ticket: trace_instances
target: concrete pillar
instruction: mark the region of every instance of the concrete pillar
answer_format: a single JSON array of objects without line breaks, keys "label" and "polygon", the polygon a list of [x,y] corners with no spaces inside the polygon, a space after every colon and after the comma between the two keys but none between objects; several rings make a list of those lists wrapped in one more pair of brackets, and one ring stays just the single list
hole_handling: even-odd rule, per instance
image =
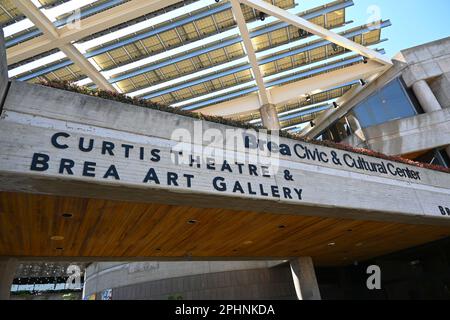
[{"label": "concrete pillar", "polygon": [[6,56],[6,52],[4,44],[4,37],[3,30],[4,29],[0,28],[0,113],[1,111],[2,106],[4,98],[4,97],[6,93],[8,82],[8,72]]},{"label": "concrete pillar", "polygon": [[[428,84],[425,80],[419,80],[413,84],[412,88],[423,109],[427,113],[442,110],[442,107]],[[446,153],[450,158],[450,145],[445,148]]]},{"label": "concrete pillar", "polygon": [[425,80],[419,80],[413,84],[412,88],[416,96],[424,111],[427,113],[441,110],[442,108],[440,104],[431,89],[428,84]]},{"label": "concrete pillar", "polygon": [[13,258],[0,258],[0,300],[9,300],[11,287],[14,279],[16,270],[19,264],[17,259]]},{"label": "concrete pillar", "polygon": [[280,130],[280,125],[278,116],[276,106],[272,104],[267,104],[262,106],[259,110],[261,115],[262,122],[264,127],[269,130]]},{"label": "concrete pillar", "polygon": [[301,257],[290,261],[291,270],[295,288],[297,296],[299,300],[321,300],[319,288],[315,273],[313,262],[311,257]]}]

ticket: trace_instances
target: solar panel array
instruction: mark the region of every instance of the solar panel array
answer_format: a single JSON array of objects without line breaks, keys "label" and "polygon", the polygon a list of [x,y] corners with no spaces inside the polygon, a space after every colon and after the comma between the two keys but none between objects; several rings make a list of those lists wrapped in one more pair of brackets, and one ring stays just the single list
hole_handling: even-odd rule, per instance
[{"label": "solar panel array", "polygon": [[[251,70],[231,9],[230,3],[226,1],[200,0],[183,1],[155,12],[144,13],[141,17],[88,36],[73,43],[88,60],[122,93],[189,110],[200,110],[213,104],[234,99],[258,91]],[[264,79],[268,87],[283,85],[361,62],[358,55],[274,18],[265,16],[250,7],[243,5],[243,10]],[[339,33],[359,44],[373,47],[382,42],[381,35],[382,28],[389,26],[390,21],[380,21],[380,28],[373,28],[366,25],[349,27],[350,23],[346,18],[346,9],[354,3],[350,0],[339,0],[303,10],[304,3],[292,0],[266,0],[266,1],[296,14],[316,24]],[[44,80],[64,80],[95,87],[83,72],[57,48],[9,65],[11,79],[35,83]],[[83,20],[127,3],[127,0],[83,0],[78,3],[85,4],[75,10],[63,10],[75,2],[67,0],[29,0],[47,15],[53,14],[52,23],[59,28],[74,22],[76,18]],[[285,105],[277,106],[282,126],[291,130],[293,126],[306,122],[330,106],[330,102],[347,92],[356,82],[315,94],[307,102],[302,98]],[[12,50],[43,34],[15,7],[12,0],[0,0],[0,23],[4,30],[7,50]],[[259,112],[254,112],[232,118],[259,123]]]}]

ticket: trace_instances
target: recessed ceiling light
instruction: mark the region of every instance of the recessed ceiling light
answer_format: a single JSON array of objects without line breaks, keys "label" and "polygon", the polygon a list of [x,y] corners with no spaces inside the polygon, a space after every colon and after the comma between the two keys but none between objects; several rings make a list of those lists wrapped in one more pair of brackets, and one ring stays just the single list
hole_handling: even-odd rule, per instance
[{"label": "recessed ceiling light", "polygon": [[50,239],[55,241],[59,241],[64,240],[64,236],[60,236],[56,235],[55,236],[51,236],[51,237]]},{"label": "recessed ceiling light", "polygon": [[411,261],[410,264],[411,266],[415,266],[421,263],[420,260],[413,260],[415,261]]},{"label": "recessed ceiling light", "polygon": [[335,242],[332,242],[328,243],[328,246],[334,246],[337,244]]}]

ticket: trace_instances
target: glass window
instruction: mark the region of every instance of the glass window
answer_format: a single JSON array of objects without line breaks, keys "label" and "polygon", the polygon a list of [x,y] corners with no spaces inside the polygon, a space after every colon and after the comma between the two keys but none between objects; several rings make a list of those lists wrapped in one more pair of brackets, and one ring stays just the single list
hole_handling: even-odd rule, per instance
[{"label": "glass window", "polygon": [[405,90],[399,78],[397,78],[386,85],[354,107],[352,111],[360,123],[362,128],[368,127],[394,120],[413,116],[417,114],[416,110]]}]

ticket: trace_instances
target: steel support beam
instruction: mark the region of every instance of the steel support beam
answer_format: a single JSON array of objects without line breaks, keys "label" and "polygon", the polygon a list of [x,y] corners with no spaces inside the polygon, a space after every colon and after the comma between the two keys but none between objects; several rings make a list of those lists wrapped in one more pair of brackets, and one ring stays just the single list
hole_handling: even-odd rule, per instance
[{"label": "steel support beam", "polygon": [[[202,49],[180,56],[170,56],[165,55],[163,59],[167,59],[160,64],[155,62],[155,64],[148,63],[146,67],[141,68],[125,73],[121,72],[117,72],[120,76],[113,77],[109,80],[113,83],[127,79],[142,74],[173,63],[189,59],[193,57],[232,45],[241,42],[242,38],[238,35],[235,37],[228,40],[213,44],[208,47],[203,47],[203,45],[199,45]],[[326,15],[326,14],[337,10],[344,9],[352,4],[351,2],[343,2],[345,3],[340,3],[308,13],[302,16],[305,19],[312,19],[321,15]],[[250,37],[252,38],[278,30],[279,30],[288,26],[288,24],[284,22],[277,22],[275,24],[250,32]],[[120,41],[121,46],[127,43]],[[178,54],[178,50],[172,49],[177,54]],[[136,42],[140,38],[134,38]],[[212,39],[215,36],[211,36]],[[92,55],[92,52],[88,53]],[[169,55],[169,52],[166,53]]]},{"label": "steel support beam", "polygon": [[[123,2],[125,0],[110,0],[110,1],[102,4],[98,6],[85,10],[80,13],[80,18],[84,18],[86,16],[91,15],[97,12],[105,10],[109,8],[117,5]],[[43,33],[39,30],[33,30],[11,40],[6,43],[6,47],[9,47],[37,36]],[[53,22],[54,26],[58,28],[67,24],[67,19],[64,18]]]},{"label": "steel support beam", "polygon": [[100,72],[96,70],[92,64],[70,43],[63,44],[60,40],[60,32],[48,18],[29,0],[20,0],[15,3],[19,10],[29,18],[43,33],[49,40],[57,42],[60,50],[65,53],[68,58],[79,67],[84,74],[94,81],[95,84],[100,88],[105,90],[116,91],[112,85],[108,81]]},{"label": "steel support beam", "polygon": [[260,107],[271,103],[269,96],[266,89],[261,71],[258,62],[252,42],[241,7],[240,3],[236,0],[230,0],[232,6],[232,10],[234,17],[239,29],[245,49],[251,68],[253,75],[258,87],[258,93],[260,101]]},{"label": "steel support beam", "polygon": [[[244,64],[221,72],[217,72],[211,75],[196,79],[188,82],[184,81],[179,85],[168,85],[168,89],[162,89],[160,88],[153,90],[153,92],[142,96],[143,99],[151,99],[166,94],[202,83],[235,73],[250,69],[252,65],[248,64]],[[330,42],[326,40],[304,45],[299,48],[294,48],[282,54],[273,54],[263,58],[260,58],[259,65],[263,65],[269,63],[288,57],[289,57],[330,44]],[[169,59],[160,63],[143,68],[132,72],[133,76],[140,74],[145,70],[145,72],[153,71],[159,68],[200,55],[208,51],[210,49],[206,48],[173,59]],[[368,27],[362,27],[361,29],[350,32],[346,32],[340,33],[346,37],[353,37],[369,31]],[[125,74],[119,77],[110,79],[110,83],[116,83],[118,78],[121,80],[129,78],[129,74]],[[386,21],[381,24],[382,28],[390,26],[390,21]]]},{"label": "steel support beam", "polygon": [[[268,90],[274,104],[280,104],[287,103],[313,91],[319,89],[324,91],[330,88],[348,83],[352,81],[360,79],[385,70],[386,66],[374,61],[368,61],[367,64],[360,63],[347,67],[324,73],[311,77],[284,85],[280,86],[275,86]],[[257,94],[253,93],[242,97],[220,103],[197,110],[203,114],[228,117],[231,116],[244,115],[258,110],[259,106],[259,99]]]},{"label": "steel support beam", "polygon": [[[181,0],[132,0],[123,4],[92,16],[85,19],[79,28],[73,28],[70,26],[65,26],[58,30],[59,35],[57,39],[50,39],[44,35],[38,37],[21,44],[14,46],[7,50],[8,64],[10,65],[54,49],[62,45],[74,42],[96,33],[110,28],[117,25],[134,19],[144,15],[174,4]],[[26,3],[26,0],[19,0],[14,3],[19,7],[22,3]]]},{"label": "steel support beam", "polygon": [[[267,88],[271,88],[273,86],[279,86],[297,80],[319,74],[319,73],[328,72],[334,69],[348,66],[356,62],[360,62],[362,59],[360,56],[355,58],[347,59],[346,60],[334,61],[332,63],[326,64],[314,69],[310,69],[308,68],[304,70],[285,77],[281,77],[275,80],[266,83]],[[214,98],[208,99],[193,104],[187,105],[182,109],[188,110],[192,110],[199,109],[203,107],[206,108],[213,104],[217,104],[221,102],[235,98],[241,97],[242,95],[252,93],[258,90],[257,86],[251,86],[251,83],[248,83],[248,88],[242,89],[238,91],[234,92]],[[328,87],[327,90],[331,90]],[[359,81],[359,79],[354,79]],[[336,86],[343,85],[340,84]]]},{"label": "steel support beam", "polygon": [[392,64],[391,60],[375,51],[365,47],[320,26],[280,8],[262,0],[237,0],[242,3],[267,14],[275,17],[292,25],[323,38],[329,41],[354,52],[387,66],[391,66]]}]

